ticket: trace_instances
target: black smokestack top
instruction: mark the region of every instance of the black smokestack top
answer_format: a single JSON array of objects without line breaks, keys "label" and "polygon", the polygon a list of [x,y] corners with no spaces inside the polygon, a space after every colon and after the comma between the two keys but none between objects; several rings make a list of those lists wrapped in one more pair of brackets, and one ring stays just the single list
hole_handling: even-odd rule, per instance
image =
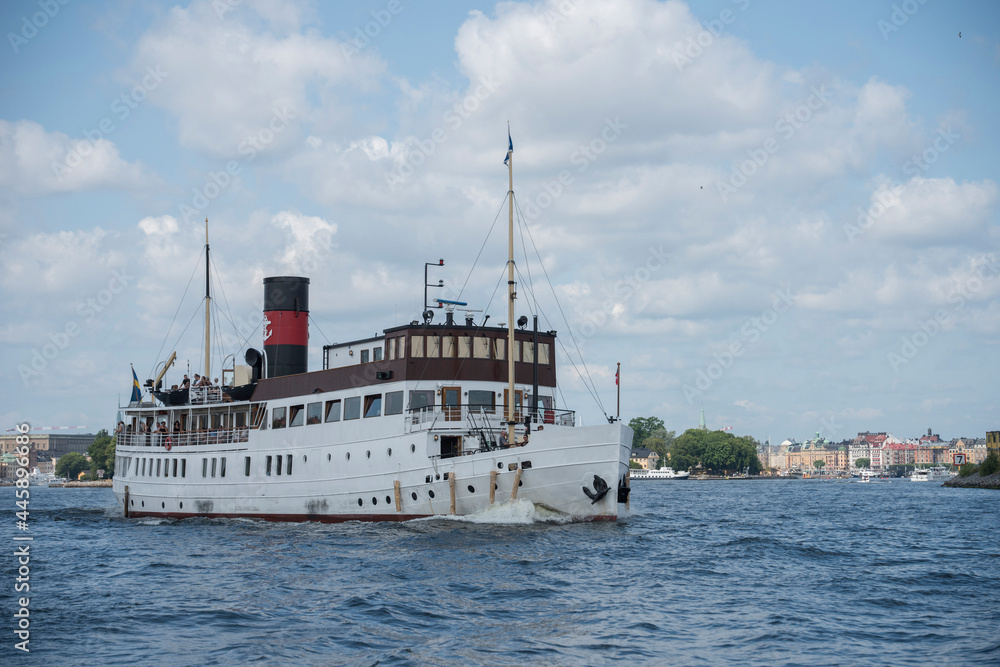
[{"label": "black smokestack top", "polygon": [[264,313],[265,317],[264,346],[267,362],[267,378],[308,372],[308,319],[309,307],[308,298],[310,279],[303,277],[280,276],[264,278]]}]

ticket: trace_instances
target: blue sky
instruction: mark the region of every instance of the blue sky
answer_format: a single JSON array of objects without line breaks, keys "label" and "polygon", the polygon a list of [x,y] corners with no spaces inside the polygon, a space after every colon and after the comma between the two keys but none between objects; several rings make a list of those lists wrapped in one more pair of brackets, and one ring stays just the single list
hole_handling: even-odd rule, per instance
[{"label": "blue sky", "polygon": [[[622,417],[657,415],[676,431],[696,425],[703,401],[710,426],[777,440],[821,433],[837,440],[871,429],[911,438],[931,428],[945,437],[977,435],[998,427],[995,382],[1000,331],[996,108],[1000,65],[1000,6],[990,2],[857,2],[825,3],[587,1],[487,3],[231,1],[219,3],[7,3],[0,12],[6,40],[0,51],[0,306],[0,416],[10,424],[107,426],[129,384],[129,362],[143,379],[174,346],[184,364],[199,365],[198,324],[178,335],[199,304],[190,293],[170,325],[203,243],[202,219],[210,217],[219,281],[233,318],[257,324],[263,276],[308,272],[312,280],[312,368],[319,368],[321,343],[364,337],[419,316],[423,262],[444,257],[450,293],[462,286],[507,188],[502,159],[509,120],[515,144],[515,187],[530,232],[568,322],[563,320],[533,251],[518,266],[530,267],[543,323],[569,345],[574,332],[606,413],[615,413],[614,364],[622,362]],[[502,301],[490,300],[505,256],[503,240],[493,236],[462,297],[503,321]],[[604,416],[563,354],[559,359],[564,403],[591,424]],[[229,338],[217,356],[237,351]],[[196,205],[222,181],[218,196]]]}]

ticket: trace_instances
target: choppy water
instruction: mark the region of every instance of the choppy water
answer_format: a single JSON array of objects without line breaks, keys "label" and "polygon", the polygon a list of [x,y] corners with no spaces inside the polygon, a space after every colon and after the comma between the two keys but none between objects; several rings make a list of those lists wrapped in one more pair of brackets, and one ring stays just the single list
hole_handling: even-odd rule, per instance
[{"label": "choppy water", "polygon": [[[234,520],[123,520],[109,489],[36,489],[31,496],[31,655],[13,650],[15,558],[2,557],[2,664],[376,664],[490,665],[635,663],[640,664],[1000,664],[1000,492],[952,489],[900,480],[885,485],[813,481],[740,482],[650,481],[634,483],[632,517],[617,524],[567,524],[536,516],[529,503],[499,508],[489,515],[463,520],[424,520],[401,524],[279,524]],[[14,491],[0,488],[9,513],[3,540],[13,546]]]}]

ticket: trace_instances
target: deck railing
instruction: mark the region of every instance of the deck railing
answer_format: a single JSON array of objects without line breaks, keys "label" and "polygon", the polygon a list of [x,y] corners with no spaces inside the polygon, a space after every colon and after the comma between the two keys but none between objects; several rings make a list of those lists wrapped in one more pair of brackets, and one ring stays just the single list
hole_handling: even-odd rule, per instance
[{"label": "deck railing", "polygon": [[192,446],[243,443],[248,441],[249,435],[249,427],[241,427],[229,429],[213,429],[164,433],[118,433],[116,442],[118,446],[167,448],[168,444],[171,448]]},{"label": "deck railing", "polygon": [[[432,427],[446,429],[465,430],[471,428],[489,428],[500,429],[506,420],[506,408],[502,406],[463,405],[454,407],[446,407],[436,406],[411,409],[407,411],[407,423],[410,433]],[[575,412],[571,410],[539,409],[534,415],[528,410],[515,410],[515,422],[522,425],[528,415],[532,415],[531,422],[533,426],[546,425],[575,426]]]},{"label": "deck railing", "polygon": [[197,387],[191,387],[189,393],[189,400],[191,404],[201,404],[218,403],[223,401],[223,395],[221,386],[201,386]]}]

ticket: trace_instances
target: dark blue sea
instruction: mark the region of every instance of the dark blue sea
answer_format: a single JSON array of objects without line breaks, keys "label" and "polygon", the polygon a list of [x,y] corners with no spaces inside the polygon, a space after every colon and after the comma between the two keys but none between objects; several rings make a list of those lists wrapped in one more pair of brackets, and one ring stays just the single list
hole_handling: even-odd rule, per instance
[{"label": "dark blue sea", "polygon": [[[31,489],[29,531],[15,531],[14,488],[0,489],[9,516],[4,522],[2,664],[295,665],[595,665],[616,663],[698,665],[811,665],[1000,664],[1000,492],[953,489],[902,480],[879,484],[801,480],[793,481],[635,481],[631,517],[616,524],[567,524],[536,514],[528,503],[504,507],[470,520],[423,520],[400,524],[282,524],[237,520],[125,520],[108,489]],[[30,535],[30,655],[15,650],[14,535]]]}]

